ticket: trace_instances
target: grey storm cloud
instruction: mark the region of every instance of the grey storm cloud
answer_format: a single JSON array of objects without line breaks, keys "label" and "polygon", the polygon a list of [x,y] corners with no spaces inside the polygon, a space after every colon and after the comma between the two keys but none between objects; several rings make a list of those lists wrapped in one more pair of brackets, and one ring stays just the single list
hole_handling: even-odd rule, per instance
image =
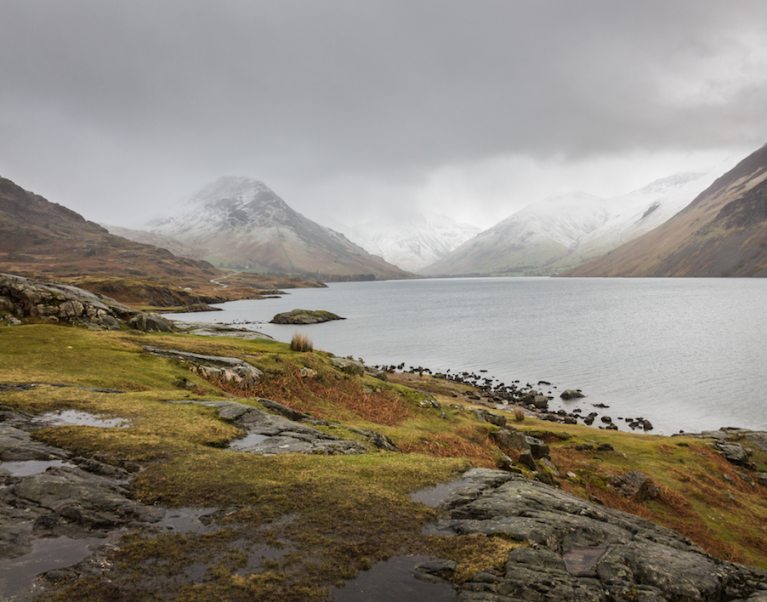
[{"label": "grey storm cloud", "polygon": [[693,0],[594,1],[450,0],[195,1],[191,0],[0,0],[0,174],[103,218],[173,200],[222,172],[256,176],[310,203],[311,187],[348,176],[404,186],[435,169],[507,155],[574,160],[615,153],[705,149],[762,144],[767,130],[767,4],[763,0],[726,2]]}]

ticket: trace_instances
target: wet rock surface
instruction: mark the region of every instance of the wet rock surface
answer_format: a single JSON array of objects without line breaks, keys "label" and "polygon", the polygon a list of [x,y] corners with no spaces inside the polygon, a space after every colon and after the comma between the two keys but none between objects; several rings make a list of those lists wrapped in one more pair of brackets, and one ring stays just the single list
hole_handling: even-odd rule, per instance
[{"label": "wet rock surface", "polygon": [[589,601],[636,600],[653,601],[680,600],[691,601],[760,600],[767,595],[767,573],[712,558],[679,534],[632,515],[593,504],[545,484],[501,471],[473,468],[441,503],[448,515],[437,524],[441,532],[498,534],[519,542],[522,546],[511,551],[504,569],[496,573],[483,573],[462,585],[458,600],[491,602],[517,600],[530,601]]},{"label": "wet rock surface", "polygon": [[34,416],[0,406],[0,568],[0,600],[29,591],[36,574],[61,569],[75,564],[90,555],[95,548],[106,542],[109,535],[125,528],[145,527],[159,521],[164,514],[161,509],[144,505],[132,499],[128,487],[133,474],[124,468],[105,464],[95,459],[72,456],[64,450],[34,440],[31,435],[41,424]]},{"label": "wet rock surface", "polygon": [[[241,403],[226,401],[196,401],[180,400],[171,403],[202,405],[208,407],[216,408],[219,417],[244,429],[246,433],[242,438],[234,440],[230,445],[230,449],[265,455],[290,453],[327,454],[351,454],[362,453],[366,450],[359,442],[336,438],[306,424]],[[264,399],[274,407],[281,404]],[[293,415],[301,416],[300,412]]]}]

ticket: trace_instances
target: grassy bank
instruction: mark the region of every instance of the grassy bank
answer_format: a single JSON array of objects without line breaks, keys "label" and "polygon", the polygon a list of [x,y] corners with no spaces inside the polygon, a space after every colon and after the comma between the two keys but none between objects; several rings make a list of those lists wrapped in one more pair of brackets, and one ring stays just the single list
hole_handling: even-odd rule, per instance
[{"label": "grassy bank", "polygon": [[[134,496],[146,503],[166,506],[218,508],[222,528],[208,533],[137,533],[126,535],[119,547],[109,553],[112,569],[61,588],[59,598],[129,600],[162,591],[182,599],[323,599],[331,587],[381,559],[406,552],[430,553],[460,561],[459,577],[503,563],[507,551],[516,544],[498,537],[443,537],[422,535],[422,527],[436,516],[434,511],[409,499],[409,492],[450,479],[469,466],[494,466],[503,456],[490,435],[497,427],[477,418],[470,403],[457,397],[466,387],[424,377],[398,376],[386,381],[342,371],[321,351],[300,353],[279,342],[99,331],[48,325],[28,325],[0,329],[0,383],[42,383],[31,389],[1,391],[2,404],[34,414],[56,409],[77,409],[130,419],[130,428],[54,427],[35,432],[41,440],[77,453],[121,465],[138,464],[141,468],[133,484]],[[753,526],[767,523],[767,491],[719,456],[704,439],[639,435],[538,421],[530,417],[517,423],[509,412],[509,423],[548,442],[562,488],[677,529],[714,555],[767,568],[767,545]],[[232,399],[259,407],[258,397],[273,399],[295,409],[341,425],[326,428],[345,438],[357,437],[348,427],[378,431],[392,439],[402,452],[381,451],[369,444],[366,454],[327,456],[293,454],[266,457],[224,449],[227,442],[242,434],[237,427],[218,418],[213,408],[167,402],[185,399]],[[264,377],[248,391],[204,380],[177,362],[142,351],[145,344],[206,354],[239,357],[264,371]],[[642,503],[623,496],[610,484],[613,476],[637,470],[647,473],[660,488],[660,497]],[[266,545],[281,552],[255,568],[249,556],[254,545]],[[178,579],[177,575],[192,574],[202,565],[206,579]],[[599,444],[609,444],[613,450],[597,451]],[[755,457],[764,469],[765,458]]]}]

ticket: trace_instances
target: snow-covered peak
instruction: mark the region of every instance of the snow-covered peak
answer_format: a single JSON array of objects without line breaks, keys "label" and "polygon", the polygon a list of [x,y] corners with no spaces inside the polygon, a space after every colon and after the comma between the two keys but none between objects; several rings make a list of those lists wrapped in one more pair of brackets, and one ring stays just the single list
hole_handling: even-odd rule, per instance
[{"label": "snow-covered peak", "polygon": [[339,229],[347,233],[350,239],[359,244],[369,252],[382,257],[386,260],[407,270],[416,272],[422,268],[434,262],[479,232],[480,228],[472,225],[458,222],[447,216],[438,213],[413,211],[405,215],[392,216],[387,219],[366,220],[350,225],[339,226]]},{"label": "snow-covered peak", "polygon": [[519,244],[527,244],[537,241],[553,242],[568,247],[575,243],[580,237],[601,227],[610,217],[606,199],[585,193],[577,192],[570,194],[553,196],[527,206],[513,214],[490,229],[494,236],[500,236],[506,239],[516,240]]},{"label": "snow-covered peak", "polygon": [[462,245],[443,259],[428,267],[424,273],[440,275],[461,274],[501,274],[514,273],[537,274],[555,273],[610,250],[658,226],[680,211],[712,182],[711,172],[701,173],[684,172],[661,178],[631,193],[611,198],[605,198],[583,193],[576,193],[551,197],[527,206]]},{"label": "snow-covered peak", "polygon": [[242,176],[223,176],[211,182],[190,197],[187,204],[204,205],[211,202],[234,201],[245,203],[270,198],[280,198],[265,184],[259,180]]},{"label": "snow-covered peak", "polygon": [[200,234],[223,231],[247,231],[255,227],[293,226],[296,222],[305,218],[293,210],[275,193],[261,181],[243,176],[226,176],[217,179],[203,187],[186,201],[179,212],[172,217],[152,223],[152,230],[174,236]]}]

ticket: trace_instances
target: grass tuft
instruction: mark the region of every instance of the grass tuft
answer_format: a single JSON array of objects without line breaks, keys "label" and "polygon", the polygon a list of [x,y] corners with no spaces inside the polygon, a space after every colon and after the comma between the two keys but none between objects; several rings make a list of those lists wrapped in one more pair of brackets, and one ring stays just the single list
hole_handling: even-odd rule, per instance
[{"label": "grass tuft", "polygon": [[309,352],[313,351],[313,342],[305,335],[301,333],[295,333],[291,339],[290,348],[292,351],[301,352]]}]

